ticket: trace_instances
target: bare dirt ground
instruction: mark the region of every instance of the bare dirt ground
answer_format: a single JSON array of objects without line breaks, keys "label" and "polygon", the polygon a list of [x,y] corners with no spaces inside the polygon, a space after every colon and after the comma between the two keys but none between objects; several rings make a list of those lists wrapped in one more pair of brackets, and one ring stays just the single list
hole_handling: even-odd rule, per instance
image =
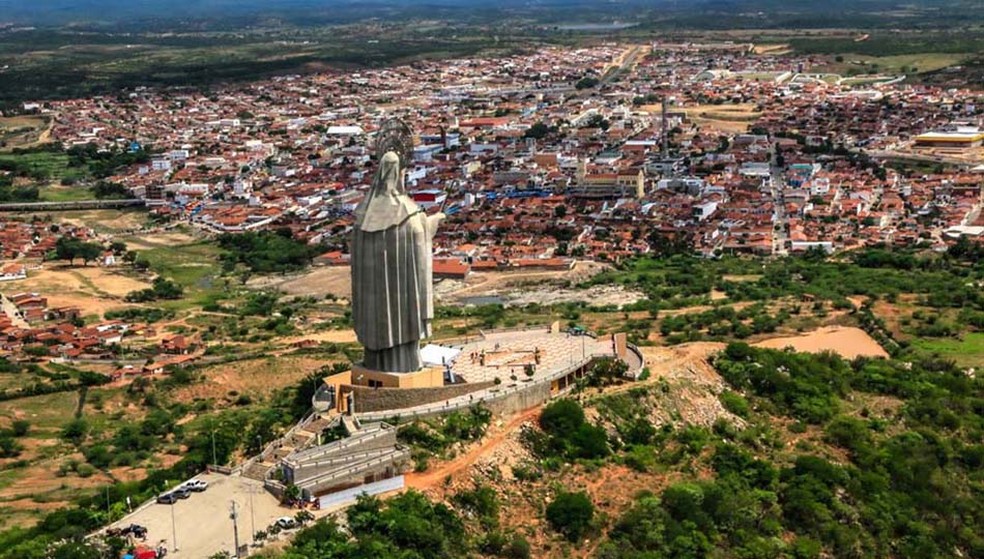
[{"label": "bare dirt ground", "polygon": [[758,347],[780,349],[790,346],[798,351],[815,353],[825,351],[832,351],[847,359],[853,359],[860,356],[882,357],[887,358],[888,354],[878,343],[865,332],[859,328],[830,326],[821,328],[813,332],[798,336],[775,338],[753,344]]},{"label": "bare dirt ground", "polygon": [[27,148],[49,141],[51,129],[54,122],[54,118],[47,118],[40,116],[25,115],[21,116],[0,117],[0,138],[6,146],[0,152],[9,151],[15,148]]},{"label": "bare dirt ground", "polygon": [[150,287],[150,283],[123,274],[112,268],[85,267],[72,270],[70,273],[80,275],[87,280],[87,284],[95,287],[98,291],[103,292],[115,297],[124,297],[132,291],[139,290]]},{"label": "bare dirt ground", "polygon": [[763,44],[761,45],[756,45],[752,48],[754,53],[760,55],[766,54],[771,55],[777,55],[788,54],[792,50],[788,44]]},{"label": "bare dirt ground", "polygon": [[[570,271],[525,271],[473,272],[465,281],[443,280],[435,285],[435,296],[440,302],[455,303],[464,298],[497,295],[507,298],[514,292],[520,304],[534,301],[544,305],[569,300],[594,300],[582,290],[558,290],[557,286],[568,282],[577,283],[586,280],[607,268],[607,265],[591,262],[577,262]],[[348,266],[319,267],[301,274],[254,278],[247,283],[248,287],[280,290],[288,295],[321,297],[329,293],[344,300],[351,297],[351,272]],[[642,295],[629,292],[622,295],[619,288],[599,288],[598,296],[607,289],[613,304],[620,304],[624,300],[630,303]],[[531,289],[531,284],[538,287]]]},{"label": "bare dirt ground", "polygon": [[100,234],[113,234],[132,231],[138,229],[145,223],[147,216],[145,211],[97,210],[77,210],[75,211],[37,213],[42,217],[48,216],[54,222],[80,227],[89,227]]},{"label": "bare dirt ground", "polygon": [[48,298],[49,307],[76,306],[82,310],[83,315],[100,314],[123,303],[122,299],[128,292],[149,287],[149,283],[122,274],[120,270],[95,265],[70,267],[65,265],[46,263],[43,269],[29,271],[27,279],[8,283],[8,292],[27,291],[37,292]]},{"label": "bare dirt ground", "polygon": [[406,475],[406,487],[422,490],[429,489],[445,483],[446,479],[468,471],[480,458],[489,454],[519,431],[520,427],[525,423],[535,421],[538,417],[542,406],[536,406],[510,418],[506,424],[497,427],[493,426],[482,440],[462,454],[450,461],[442,463],[421,473],[411,473]]},{"label": "bare dirt ground", "polygon": [[686,112],[691,119],[700,126],[731,133],[747,132],[751,124],[760,119],[761,113],[756,111],[753,104],[739,104],[737,105],[699,105],[686,108]]},{"label": "bare dirt ground", "polygon": [[156,232],[152,234],[142,234],[125,238],[128,248],[132,250],[144,250],[165,247],[174,247],[194,243],[200,239],[187,232],[181,231],[167,231],[165,232]]},{"label": "bare dirt ground", "polygon": [[283,340],[284,343],[289,344],[305,340],[312,340],[318,342],[347,343],[355,343],[357,340],[354,330],[350,329],[344,330],[330,330],[312,333],[304,335],[287,338]]},{"label": "bare dirt ground", "polygon": [[280,290],[289,295],[322,297],[326,294],[331,294],[340,298],[347,299],[351,298],[351,272],[349,266],[331,266],[315,268],[302,274],[296,274],[285,276],[270,276],[252,279],[246,284],[250,287]]},{"label": "bare dirt ground", "polygon": [[506,305],[525,305],[531,303],[546,305],[568,302],[586,301],[596,305],[613,305],[620,306],[634,302],[644,297],[642,293],[626,289],[619,285],[595,286],[585,289],[574,289],[566,286],[580,283],[607,269],[608,265],[586,261],[576,263],[572,269],[564,271],[517,271],[473,272],[464,280],[444,280],[435,286],[435,299],[445,303],[467,303],[475,298],[488,297],[499,297]]}]

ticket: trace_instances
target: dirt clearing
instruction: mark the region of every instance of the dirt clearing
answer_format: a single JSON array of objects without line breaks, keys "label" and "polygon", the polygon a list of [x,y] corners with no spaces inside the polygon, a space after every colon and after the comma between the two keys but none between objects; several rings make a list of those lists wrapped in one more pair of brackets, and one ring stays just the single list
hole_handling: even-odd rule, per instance
[{"label": "dirt clearing", "polygon": [[861,329],[853,327],[834,327],[821,328],[815,331],[797,336],[774,338],[753,344],[757,347],[780,349],[791,346],[795,351],[817,353],[831,350],[846,359],[853,359],[859,356],[878,357],[888,358],[888,354],[874,339]]}]

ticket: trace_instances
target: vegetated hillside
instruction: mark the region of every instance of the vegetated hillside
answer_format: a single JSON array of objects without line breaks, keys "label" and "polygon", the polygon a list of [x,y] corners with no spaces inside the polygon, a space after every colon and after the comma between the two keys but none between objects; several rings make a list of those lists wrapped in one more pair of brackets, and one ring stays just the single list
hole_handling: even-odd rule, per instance
[{"label": "vegetated hillside", "polygon": [[0,2],[0,7],[15,21],[49,25],[66,23],[109,24],[148,24],[152,22],[187,23],[204,20],[213,28],[234,25],[249,25],[264,21],[286,21],[303,25],[352,22],[373,17],[388,20],[416,18],[448,18],[457,21],[492,21],[506,17],[521,17],[539,21],[591,21],[590,16],[623,19],[673,16],[687,20],[693,18],[697,25],[715,27],[721,23],[711,18],[702,21],[699,17],[714,14],[727,14],[738,17],[740,21],[728,23],[733,27],[741,25],[743,19],[756,19],[767,24],[794,19],[802,20],[808,26],[822,26],[825,22],[842,21],[853,27],[862,23],[856,19],[860,14],[866,20],[883,24],[904,19],[919,20],[965,17],[981,13],[980,4],[971,0],[920,0],[905,2],[897,0],[837,0],[821,3],[803,1],[763,0],[705,0],[696,2],[629,0],[617,0],[600,4],[591,0],[543,0],[536,2],[521,0],[503,0],[490,5],[480,5],[468,0],[432,0],[422,3],[399,0],[280,0],[274,2],[255,0],[183,0],[178,13],[169,5],[149,0],[50,0],[42,3]]},{"label": "vegetated hillside", "polygon": [[[602,558],[775,557],[794,558],[845,557],[977,557],[984,553],[982,488],[984,385],[966,372],[938,359],[846,361],[831,354],[814,355],[761,349],[735,342],[712,359],[719,383],[705,382],[683,371],[630,385],[607,387],[599,376],[575,397],[549,403],[540,416],[474,466],[467,477],[448,478],[427,490],[430,502],[415,491],[386,503],[368,498],[346,512],[345,530],[329,520],[302,534],[283,556],[288,558],[381,557],[591,557]],[[695,383],[716,396],[722,407],[709,427],[696,424],[679,413],[680,390]]]}]

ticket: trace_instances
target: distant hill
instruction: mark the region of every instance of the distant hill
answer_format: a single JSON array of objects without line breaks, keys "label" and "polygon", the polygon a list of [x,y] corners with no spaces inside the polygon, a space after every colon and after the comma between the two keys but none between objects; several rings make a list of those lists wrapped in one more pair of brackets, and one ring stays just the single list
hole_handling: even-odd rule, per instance
[{"label": "distant hill", "polygon": [[502,0],[491,3],[468,0],[314,0],[175,0],[171,2],[156,0],[48,0],[33,2],[18,0],[0,0],[0,22],[49,26],[72,25],[114,27],[122,24],[207,23],[215,27],[251,26],[276,21],[305,25],[351,22],[370,18],[391,19],[450,19],[462,21],[495,20],[513,17],[549,23],[632,17],[641,22],[672,19],[692,27],[746,26],[749,22],[769,27],[795,24],[801,27],[843,25],[874,25],[903,21],[916,25],[930,21],[950,20],[964,22],[984,19],[984,3],[977,0],[829,0],[822,2],[811,0],[641,0]]}]

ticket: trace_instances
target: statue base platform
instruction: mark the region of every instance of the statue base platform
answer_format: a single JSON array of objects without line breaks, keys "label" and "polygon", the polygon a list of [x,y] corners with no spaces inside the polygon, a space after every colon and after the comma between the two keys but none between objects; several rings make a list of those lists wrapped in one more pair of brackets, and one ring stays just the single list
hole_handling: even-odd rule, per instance
[{"label": "statue base platform", "polygon": [[444,386],[444,368],[440,366],[427,366],[418,371],[409,373],[397,373],[378,371],[366,368],[359,363],[352,366],[351,377],[351,384],[357,386],[366,386],[376,388],[431,388]]},{"label": "statue base platform", "polygon": [[[351,370],[339,372],[324,378],[323,384],[312,399],[313,407],[319,412],[335,411],[341,413],[349,413],[355,391],[368,389],[444,389],[444,368],[439,366],[430,366],[412,373],[394,373],[371,370],[355,363]],[[447,399],[444,395],[439,394],[430,400],[438,399]],[[433,395],[433,391],[423,390],[429,394]],[[379,393],[392,392],[380,390]],[[409,390],[418,393],[422,391]]]}]

